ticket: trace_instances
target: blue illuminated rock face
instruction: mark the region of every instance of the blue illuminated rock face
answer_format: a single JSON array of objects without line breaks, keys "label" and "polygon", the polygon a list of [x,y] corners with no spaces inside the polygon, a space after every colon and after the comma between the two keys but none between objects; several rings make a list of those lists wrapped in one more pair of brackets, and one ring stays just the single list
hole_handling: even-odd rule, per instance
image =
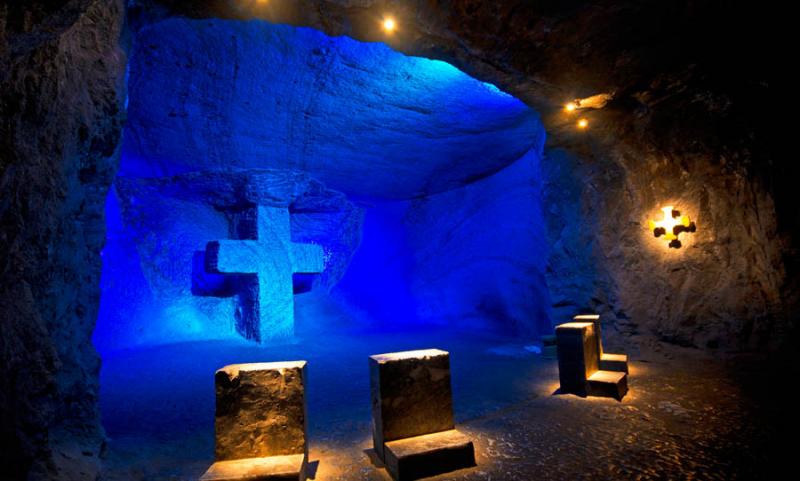
[{"label": "blue illuminated rock face", "polygon": [[[538,166],[544,135],[538,116],[518,100],[442,62],[405,56],[384,45],[330,37],[316,31],[255,21],[193,20],[175,18],[151,24],[134,33],[130,59],[128,116],[115,195],[109,199],[109,240],[104,252],[103,293],[95,343],[102,350],[135,345],[200,340],[281,337],[291,332],[293,310],[290,292],[316,291],[316,295],[297,297],[303,328],[325,324],[323,297],[343,279],[332,300],[344,300],[337,315],[351,325],[365,319],[382,328],[402,329],[417,325],[446,324],[462,329],[490,328],[533,335],[546,329],[548,299],[543,275],[545,254]],[[208,241],[258,239],[241,233],[242,218],[260,206],[283,209],[290,215],[291,231],[279,242],[288,261],[288,243],[318,245],[324,250],[325,268],[318,276],[293,275],[286,261],[266,290],[250,275],[224,267],[209,271],[204,251]],[[244,261],[253,265],[270,263],[270,252],[256,251]],[[270,329],[255,318],[266,309],[273,322]]]},{"label": "blue illuminated rock face", "polygon": [[379,327],[390,329],[417,324],[446,326],[464,332],[492,331],[534,336],[550,332],[550,302],[545,275],[548,245],[544,227],[539,147],[500,172],[462,188],[416,200],[384,204],[368,209],[364,224],[364,241],[352,261],[348,272],[333,291],[352,304],[371,313]]},{"label": "blue illuminated rock face", "polygon": [[[316,274],[325,270],[324,251],[319,245],[294,243],[291,240],[289,211],[285,208],[260,206],[245,209],[239,221],[238,230],[247,230],[249,234],[243,239],[226,239],[208,242],[205,253],[205,272],[223,275],[234,275],[238,278],[237,309],[235,317],[237,331],[246,338],[259,342],[270,339],[291,338],[294,334],[294,310],[292,277],[293,273]],[[242,223],[251,224],[246,228],[242,229]]]},{"label": "blue illuminated rock face", "polygon": [[250,21],[172,19],[146,26],[136,34],[130,58],[128,120],[124,138],[121,176],[159,177],[201,171],[223,171],[254,168],[292,169],[305,172],[330,187],[357,198],[406,199],[459,187],[511,164],[539,142],[538,116],[517,99],[472,78],[444,62],[405,56],[380,43],[361,43],[345,37],[329,37],[315,30]]},{"label": "blue illuminated rock face", "polygon": [[203,252],[209,240],[257,237],[237,230],[242,213],[255,205],[266,205],[286,210],[290,215],[290,238],[292,242],[319,245],[325,252],[325,270],[313,279],[310,288],[325,291],[334,285],[344,273],[359,243],[363,210],[355,206],[342,194],[328,189],[318,182],[301,173],[277,170],[257,170],[232,173],[196,173],[161,179],[117,178],[116,193],[111,195],[107,207],[108,239],[104,252],[101,309],[94,341],[102,350],[140,344],[166,343],[202,339],[240,339],[236,316],[238,287],[228,276],[206,274]]}]

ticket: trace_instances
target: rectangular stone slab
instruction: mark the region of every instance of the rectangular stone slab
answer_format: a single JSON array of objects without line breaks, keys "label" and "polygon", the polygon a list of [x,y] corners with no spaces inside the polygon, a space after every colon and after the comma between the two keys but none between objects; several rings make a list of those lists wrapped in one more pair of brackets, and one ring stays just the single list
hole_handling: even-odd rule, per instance
[{"label": "rectangular stone slab", "polygon": [[305,467],[306,457],[302,454],[275,456],[261,458],[253,458],[225,461],[218,461],[211,466],[199,480],[202,481],[305,481]]},{"label": "rectangular stone slab", "polygon": [[215,456],[218,461],[296,454],[307,455],[307,421],[304,389],[306,361],[245,364],[229,365],[217,371],[215,376],[216,392],[216,410],[215,423],[216,441]]},{"label": "rectangular stone slab", "polygon": [[599,358],[593,322],[573,322],[556,326],[556,332],[560,383],[562,392],[575,394],[583,396],[587,396],[587,378],[599,369]]},{"label": "rectangular stone slab", "polygon": [[602,339],[600,316],[596,314],[580,315],[574,316],[573,320],[577,322],[591,322],[594,324],[595,336],[597,343],[597,350],[600,356],[599,363],[599,370],[615,371],[628,373],[627,355],[623,354],[614,354],[606,353],[603,348]]},{"label": "rectangular stone slab", "polygon": [[434,349],[374,355],[370,357],[370,375],[374,449],[379,458],[384,460],[384,442],[450,430],[454,428],[449,357],[449,353]]},{"label": "rectangular stone slab", "polygon": [[603,353],[600,358],[599,367],[601,370],[628,373],[628,357],[624,354],[615,354]]},{"label": "rectangular stone slab", "polygon": [[385,448],[385,463],[388,471],[395,481],[413,480],[475,466],[475,457],[473,444],[469,438],[456,430],[450,430],[442,432],[387,442]]},{"label": "rectangular stone slab", "polygon": [[620,402],[628,391],[627,380],[627,375],[623,372],[616,372],[599,370],[592,374],[587,380],[589,392],[588,394],[592,396],[609,397],[615,398]]},{"label": "rectangular stone slab", "polygon": [[594,324],[594,332],[597,345],[597,351],[600,356],[603,352],[600,316],[596,314],[583,314],[581,315],[577,315],[573,317],[573,322],[590,322]]}]

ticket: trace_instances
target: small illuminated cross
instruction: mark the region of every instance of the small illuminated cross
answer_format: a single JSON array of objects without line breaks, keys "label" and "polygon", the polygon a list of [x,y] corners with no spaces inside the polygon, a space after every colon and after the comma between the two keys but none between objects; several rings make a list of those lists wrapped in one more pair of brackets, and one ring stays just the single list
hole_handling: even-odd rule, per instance
[{"label": "small illuminated cross", "polygon": [[654,236],[657,238],[663,235],[665,239],[669,241],[669,247],[678,249],[683,245],[677,237],[683,232],[696,232],[696,224],[692,222],[688,216],[682,214],[672,206],[666,206],[661,209],[663,213],[663,219],[656,221],[651,220],[649,223],[650,228],[653,232]]},{"label": "small illuminated cross", "polygon": [[238,288],[237,329],[244,337],[260,342],[267,340],[293,337],[294,332],[293,273],[313,274],[322,272],[325,266],[323,249],[319,245],[293,243],[291,239],[289,211],[285,208],[257,206],[255,210],[256,239],[235,240],[229,239],[209,242],[206,247],[205,266],[207,272],[219,274],[229,274],[242,276]]}]

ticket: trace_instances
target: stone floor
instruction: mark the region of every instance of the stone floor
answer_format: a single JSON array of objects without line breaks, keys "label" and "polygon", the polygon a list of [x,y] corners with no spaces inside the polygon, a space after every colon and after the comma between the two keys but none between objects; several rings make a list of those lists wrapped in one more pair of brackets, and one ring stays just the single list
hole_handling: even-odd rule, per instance
[{"label": "stone floor", "polygon": [[106,480],[195,480],[213,460],[213,370],[231,362],[308,359],[308,394],[311,462],[314,480],[389,480],[371,455],[367,355],[414,348],[438,347],[451,351],[455,411],[459,428],[475,439],[478,467],[432,478],[446,480],[609,479],[769,479],[776,433],[768,427],[775,412],[769,397],[754,395],[765,380],[756,373],[703,357],[692,350],[675,348],[633,356],[629,395],[622,401],[554,394],[558,387],[556,361],[543,359],[512,340],[489,336],[473,337],[432,332],[421,333],[357,333],[335,336],[320,336],[290,345],[261,348],[239,343],[190,343],[106,354],[101,377],[101,407],[109,439]]}]

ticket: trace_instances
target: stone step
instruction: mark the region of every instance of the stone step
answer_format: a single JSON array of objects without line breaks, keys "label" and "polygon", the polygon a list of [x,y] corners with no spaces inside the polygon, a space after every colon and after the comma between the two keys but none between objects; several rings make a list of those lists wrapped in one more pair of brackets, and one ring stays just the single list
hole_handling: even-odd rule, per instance
[{"label": "stone step", "polygon": [[475,458],[473,442],[466,436],[454,429],[437,433],[418,436],[385,443],[385,462],[387,470],[395,481],[402,481],[413,480],[475,466]]},{"label": "stone step", "polygon": [[608,371],[604,370],[600,370],[593,373],[587,380],[589,395],[594,396],[611,397],[621,401],[628,391],[627,380],[627,374],[623,372]]},{"label": "stone step", "polygon": [[620,372],[628,373],[628,356],[624,354],[616,354],[602,353],[600,357],[599,366],[600,370]]},{"label": "stone step", "polygon": [[306,458],[304,454],[287,455],[222,461],[215,462],[200,479],[201,481],[305,481],[305,464]]}]

